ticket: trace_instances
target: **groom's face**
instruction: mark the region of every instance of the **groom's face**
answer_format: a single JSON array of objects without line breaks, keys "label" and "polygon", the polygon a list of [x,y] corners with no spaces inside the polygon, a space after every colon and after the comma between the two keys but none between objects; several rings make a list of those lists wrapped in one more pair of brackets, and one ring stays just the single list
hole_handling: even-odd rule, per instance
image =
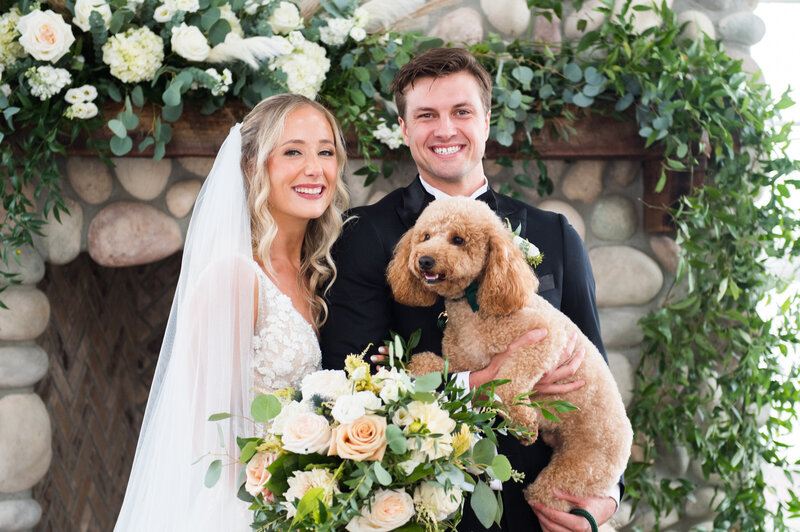
[{"label": "groom's face", "polygon": [[463,188],[478,187],[483,181],[484,174],[481,161],[489,133],[490,112],[483,108],[478,82],[467,72],[459,72],[440,78],[421,78],[405,89],[406,103],[405,116],[400,119],[404,139],[423,178],[432,185],[450,193],[463,193]]}]

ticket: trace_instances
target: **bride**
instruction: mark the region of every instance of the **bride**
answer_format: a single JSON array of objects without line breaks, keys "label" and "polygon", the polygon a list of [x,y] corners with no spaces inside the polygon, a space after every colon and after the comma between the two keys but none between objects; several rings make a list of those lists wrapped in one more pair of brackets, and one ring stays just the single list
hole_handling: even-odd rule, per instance
[{"label": "bride", "polygon": [[[254,391],[270,391],[298,384],[304,375],[321,367],[317,333],[328,312],[322,296],[337,275],[329,250],[339,234],[348,197],[341,178],[345,160],[342,135],[332,115],[320,105],[299,95],[283,94],[263,100],[229,134],[198,197],[186,239],[181,272],[140,435],[125,498],[115,531],[247,531],[252,518],[246,504],[236,498],[242,468],[233,464],[239,453],[235,438],[253,431],[246,419]],[[211,489],[204,487],[204,476],[210,460],[223,457],[222,479]],[[225,411],[234,417],[211,423],[207,417]]]}]

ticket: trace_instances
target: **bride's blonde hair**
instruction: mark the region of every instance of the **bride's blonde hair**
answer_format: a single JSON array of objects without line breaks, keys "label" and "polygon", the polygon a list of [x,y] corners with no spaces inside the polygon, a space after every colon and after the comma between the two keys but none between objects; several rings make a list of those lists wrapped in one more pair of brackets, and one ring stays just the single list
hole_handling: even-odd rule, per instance
[{"label": "bride's blonde hair", "polygon": [[266,99],[257,104],[245,118],[241,129],[242,141],[241,167],[244,177],[251,227],[254,256],[274,277],[274,271],[270,259],[270,248],[277,233],[277,226],[268,209],[270,181],[267,169],[267,161],[282,136],[285,122],[288,115],[298,108],[309,106],[319,111],[327,120],[334,135],[335,151],[337,163],[337,181],[332,201],[322,215],[308,223],[301,250],[301,265],[298,277],[299,286],[311,308],[315,328],[319,328],[327,319],[327,306],[323,298],[336,278],[336,268],[331,256],[331,248],[341,232],[343,211],[347,208],[349,197],[343,181],[343,174],[346,157],[343,135],[333,115],[318,103],[303,96],[294,94],[280,94]]}]

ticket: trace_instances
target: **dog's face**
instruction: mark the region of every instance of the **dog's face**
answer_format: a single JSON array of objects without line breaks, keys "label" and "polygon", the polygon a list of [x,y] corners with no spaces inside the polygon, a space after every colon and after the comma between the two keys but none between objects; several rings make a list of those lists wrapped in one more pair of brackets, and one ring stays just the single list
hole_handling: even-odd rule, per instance
[{"label": "dog's face", "polygon": [[488,254],[489,236],[487,231],[482,231],[478,222],[467,213],[454,210],[433,209],[424,213],[420,218],[412,231],[411,244],[407,267],[426,289],[446,297],[458,297],[470,283],[478,279],[486,264]]},{"label": "dog's face", "polygon": [[522,308],[530,293],[535,293],[538,284],[532,271],[510,238],[509,233],[495,213],[483,202],[461,197],[442,199],[432,202],[421,214],[414,227],[403,236],[396,246],[394,256],[388,267],[387,276],[396,301],[409,306],[429,306],[435,304],[437,295],[452,299],[461,297],[468,286],[475,280],[479,284],[477,299],[481,309],[487,313],[504,315]]}]

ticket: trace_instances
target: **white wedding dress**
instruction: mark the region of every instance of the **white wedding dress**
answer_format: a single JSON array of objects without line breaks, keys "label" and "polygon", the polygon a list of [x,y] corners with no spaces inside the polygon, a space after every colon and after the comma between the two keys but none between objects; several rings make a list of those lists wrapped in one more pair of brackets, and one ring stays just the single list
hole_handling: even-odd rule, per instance
[{"label": "white wedding dress", "polygon": [[304,376],[321,368],[321,354],[317,337],[313,328],[294,307],[290,297],[282,293],[261,268],[258,269],[259,302],[252,347],[253,352],[252,363],[255,393],[268,393],[284,388],[290,387],[297,390],[301,381]]}]

